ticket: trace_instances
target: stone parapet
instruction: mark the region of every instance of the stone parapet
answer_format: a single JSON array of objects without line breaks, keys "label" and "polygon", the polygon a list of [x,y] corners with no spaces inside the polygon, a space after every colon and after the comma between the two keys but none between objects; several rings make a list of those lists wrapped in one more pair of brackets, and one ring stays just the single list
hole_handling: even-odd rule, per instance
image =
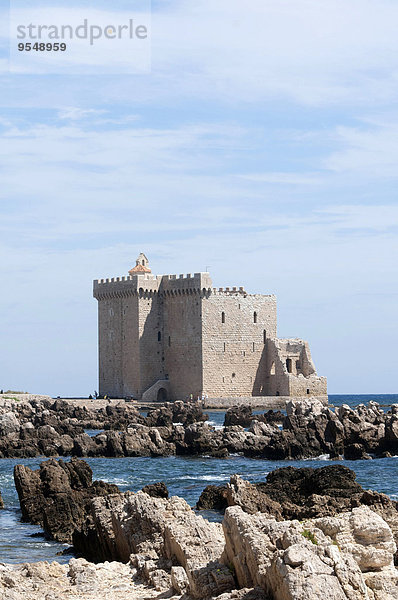
[{"label": "stone parapet", "polygon": [[[302,402],[304,397],[278,396],[263,396],[259,397],[251,396],[246,397],[211,398],[206,398],[203,402],[203,407],[206,409],[227,409],[233,406],[244,405],[260,408],[277,410],[278,409],[285,409],[288,402]],[[322,396],[308,397],[309,400],[322,402],[325,406],[328,405],[328,395]]]}]

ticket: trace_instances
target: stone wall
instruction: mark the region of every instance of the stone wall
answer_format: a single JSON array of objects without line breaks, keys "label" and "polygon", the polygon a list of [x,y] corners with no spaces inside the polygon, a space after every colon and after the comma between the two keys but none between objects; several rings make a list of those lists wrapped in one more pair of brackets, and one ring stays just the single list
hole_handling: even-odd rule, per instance
[{"label": "stone wall", "polygon": [[257,396],[266,394],[265,383],[266,340],[269,336],[276,337],[276,296],[249,295],[243,292],[237,293],[215,292],[202,299],[203,337],[202,341],[203,357],[203,392],[213,396]]},{"label": "stone wall", "polygon": [[186,293],[165,295],[163,302],[164,352],[165,371],[171,383],[172,397],[176,399],[185,399],[192,393],[195,397],[202,392],[202,354],[201,350],[202,340],[201,294],[198,290]]},{"label": "stone wall", "polygon": [[[303,400],[302,396],[293,397],[291,396],[262,396],[258,397],[250,396],[244,397],[219,397],[215,398],[209,397],[203,401],[203,409],[227,409],[234,406],[243,405],[250,406],[253,408],[263,408],[266,410],[284,410],[289,402],[302,402]],[[311,401],[318,401],[325,405],[328,405],[328,396],[326,395],[311,397]]]}]

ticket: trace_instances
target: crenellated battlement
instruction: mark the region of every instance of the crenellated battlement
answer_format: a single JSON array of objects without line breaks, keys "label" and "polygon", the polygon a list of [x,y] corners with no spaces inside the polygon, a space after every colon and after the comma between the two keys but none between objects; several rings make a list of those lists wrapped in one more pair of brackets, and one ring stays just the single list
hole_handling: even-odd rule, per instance
[{"label": "crenellated battlement", "polygon": [[94,280],[93,285],[93,295],[98,300],[111,297],[120,297],[140,295],[152,295],[156,294],[163,295],[192,293],[207,294],[212,293],[212,281],[209,273],[202,272],[193,274],[167,275],[156,276],[148,273]]}]

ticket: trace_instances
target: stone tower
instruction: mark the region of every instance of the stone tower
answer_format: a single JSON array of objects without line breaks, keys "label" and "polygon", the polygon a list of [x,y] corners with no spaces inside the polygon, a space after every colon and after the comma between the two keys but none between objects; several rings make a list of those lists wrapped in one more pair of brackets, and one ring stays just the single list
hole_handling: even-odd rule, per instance
[{"label": "stone tower", "polygon": [[99,327],[99,387],[101,395],[152,400],[161,399],[182,399],[206,395],[210,397],[287,396],[317,396],[326,394],[326,379],[316,375],[307,343],[300,339],[282,340],[277,338],[276,299],[274,295],[250,295],[241,287],[213,289],[210,274],[205,272],[185,275],[153,275],[146,257],[141,252],[128,276],[94,281],[94,296],[98,301]]}]

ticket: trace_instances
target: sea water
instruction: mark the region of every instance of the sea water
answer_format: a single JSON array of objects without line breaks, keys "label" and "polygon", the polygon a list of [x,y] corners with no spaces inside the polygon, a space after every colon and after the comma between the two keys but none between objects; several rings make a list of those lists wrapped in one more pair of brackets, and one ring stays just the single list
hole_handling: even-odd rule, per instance
[{"label": "sea water", "polygon": [[[210,484],[220,485],[229,481],[231,475],[237,473],[250,481],[264,481],[269,472],[282,466],[317,467],[333,464],[325,456],[314,460],[290,461],[273,461],[233,456],[223,459],[208,457],[173,457],[160,458],[85,458],[93,470],[93,478],[116,484],[123,491],[137,491],[147,484],[159,481],[165,481],[171,495],[181,496],[194,507],[203,489]],[[68,546],[47,539],[43,536],[41,528],[30,524],[22,523],[18,499],[13,480],[13,469],[16,464],[24,464],[35,470],[45,458],[41,457],[32,459],[0,459],[0,488],[6,509],[0,511],[0,562],[12,563],[44,560],[66,562],[70,557],[66,555],[58,555]],[[338,461],[356,472],[358,481],[365,489],[373,489],[387,494],[394,499],[398,499],[398,457],[362,461]],[[398,402],[398,395],[336,396],[332,395],[328,397],[330,404],[337,406],[343,404],[353,406],[373,400],[387,406]],[[223,427],[224,411],[207,411],[209,415],[209,423],[218,428]],[[206,517],[217,518],[216,516],[206,513]]]}]

